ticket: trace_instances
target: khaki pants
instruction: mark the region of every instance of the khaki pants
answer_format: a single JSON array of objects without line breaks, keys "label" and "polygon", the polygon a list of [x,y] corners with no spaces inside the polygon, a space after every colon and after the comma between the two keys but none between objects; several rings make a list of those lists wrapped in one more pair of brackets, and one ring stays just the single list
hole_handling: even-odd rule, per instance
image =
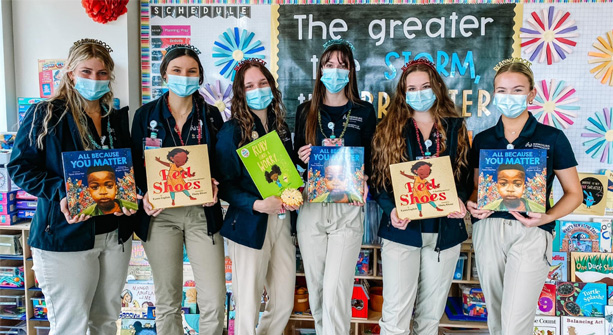
[{"label": "khaki pants", "polygon": [[117,331],[117,321],[121,307],[121,300],[120,296],[126,279],[131,252],[131,238],[122,245],[118,243],[118,234],[116,230],[109,233],[96,235],[93,249],[84,251],[70,252],[60,252],[48,251],[32,248],[33,267],[41,289],[46,299],[51,335],[82,335],[87,333],[91,335],[115,335]]},{"label": "khaki pants", "polygon": [[309,300],[311,312],[315,322],[316,331],[318,335],[345,335],[349,333],[351,316],[351,299],[353,288],[355,269],[361,245],[363,232],[363,207],[352,206],[348,204],[338,204],[304,203],[299,212],[297,226],[299,245],[304,264],[307,285],[309,292]]},{"label": "khaki pants", "polygon": [[225,284],[223,238],[218,234],[213,235],[214,241],[207,233],[207,224],[203,208],[199,206],[190,206],[177,208],[167,208],[156,217],[152,218],[148,241],[143,244],[151,267],[154,280],[156,300],[156,325],[158,334],[171,335],[179,335],[183,333],[181,310],[183,278],[183,245],[185,244],[188,256],[193,270],[197,293],[197,302],[200,313],[199,328],[201,334],[222,335],[224,321]]},{"label": "khaki pants", "polygon": [[381,327],[381,335],[406,335],[410,333],[411,325],[411,318],[415,306],[413,334],[422,335],[438,335],[438,325],[445,308],[446,301],[455,270],[460,251],[461,244],[437,253],[435,250],[438,234],[434,233],[422,233],[423,246],[420,248],[397,243],[384,239],[382,245],[383,295],[384,300],[382,313],[382,317],[379,323]]},{"label": "khaki pants", "polygon": [[[236,310],[235,329],[235,335],[282,335],[291,314],[294,304],[294,298],[296,267],[295,263],[296,249],[292,239],[289,212],[284,219],[279,219],[277,215],[269,215],[266,234],[262,250],[254,249],[228,240],[229,255],[232,261],[232,286]],[[261,318],[258,322],[262,296],[265,287],[269,299]]]},{"label": "khaki pants", "polygon": [[480,283],[484,293],[488,314],[488,327],[491,335],[531,335],[534,328],[533,324],[538,300],[548,273],[551,260],[551,247],[552,235],[537,227],[531,228],[526,227],[517,220],[508,220],[500,218],[488,218],[473,224],[473,240]]}]

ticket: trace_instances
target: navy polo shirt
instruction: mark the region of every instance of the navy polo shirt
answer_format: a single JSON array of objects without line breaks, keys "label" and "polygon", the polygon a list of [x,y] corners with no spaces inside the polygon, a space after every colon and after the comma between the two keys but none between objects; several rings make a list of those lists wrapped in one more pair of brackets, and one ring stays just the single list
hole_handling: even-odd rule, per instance
[{"label": "navy polo shirt", "polygon": [[[529,112],[529,117],[517,139],[511,143],[515,149],[543,149],[547,150],[546,206],[547,211],[551,208],[549,200],[554,179],[554,171],[570,168],[578,165],[571,146],[567,138],[561,130],[539,123],[533,115]],[[471,166],[474,168],[479,168],[479,153],[481,149],[507,149],[508,142],[504,135],[504,125],[500,118],[496,125],[476,135],[473,142],[471,157]],[[490,217],[516,220],[509,212],[494,212]],[[555,221],[539,226],[550,233],[555,227]],[[474,223],[479,220],[473,218]]]}]

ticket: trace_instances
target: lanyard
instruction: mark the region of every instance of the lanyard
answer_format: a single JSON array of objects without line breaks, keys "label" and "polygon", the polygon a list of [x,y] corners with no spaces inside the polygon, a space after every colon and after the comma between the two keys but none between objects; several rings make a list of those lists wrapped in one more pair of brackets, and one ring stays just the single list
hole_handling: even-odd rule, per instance
[{"label": "lanyard", "polygon": [[[189,129],[187,136],[187,142],[189,142],[189,137],[191,133],[192,127],[194,123],[193,121],[195,118],[196,122],[198,131],[197,141],[198,139],[198,144],[201,144],[202,134],[202,124],[199,117],[199,109],[198,105],[194,99],[193,103],[196,108],[196,113],[194,118],[193,116]],[[176,123],[175,124],[174,129],[178,136],[180,140],[181,146],[185,146],[185,143],[182,137],[181,131],[178,127]],[[166,100],[167,107],[172,115],[172,112],[168,100]],[[168,119],[166,119],[169,129],[171,129]],[[173,136],[171,136],[175,145],[177,144]]]},{"label": "lanyard", "polygon": [[[109,147],[104,144],[106,137],[101,135],[100,138],[100,144],[98,144],[88,131],[87,135],[94,148],[98,150],[107,149],[109,149]],[[110,118],[111,117],[107,115],[107,135],[109,139],[110,149],[114,149],[113,137],[111,133]],[[101,105],[102,109],[104,110],[105,114],[108,114],[108,109],[103,105]]]},{"label": "lanyard", "polygon": [[417,123],[413,118],[413,122],[416,132],[416,138],[419,145],[420,151],[422,155],[427,157],[432,156],[437,158],[440,153],[440,137],[438,131],[438,130],[434,125],[434,133],[436,140],[436,151],[434,155],[433,156],[429,150],[430,145],[432,144],[430,139],[427,139],[424,144],[426,145],[426,150],[427,150],[424,154],[424,149],[423,149],[419,134],[420,131],[418,127]]},{"label": "lanyard", "polygon": [[[347,113],[346,119],[343,126],[343,129],[339,137],[339,140],[343,138],[348,126],[350,118],[351,112],[351,108]],[[328,138],[324,132],[321,120],[321,113],[322,112],[318,111],[318,121],[320,130],[325,139],[327,139]],[[334,131],[334,125],[333,121],[328,123],[328,128],[331,129],[331,134],[330,139],[335,139],[336,137]]]}]

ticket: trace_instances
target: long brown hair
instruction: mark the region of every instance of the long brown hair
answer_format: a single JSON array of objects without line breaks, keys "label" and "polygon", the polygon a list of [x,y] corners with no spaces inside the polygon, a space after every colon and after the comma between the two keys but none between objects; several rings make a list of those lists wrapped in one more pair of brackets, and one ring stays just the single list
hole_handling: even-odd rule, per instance
[{"label": "long brown hair", "polygon": [[[80,95],[74,87],[73,83],[68,74],[73,72],[80,63],[89,59],[96,58],[100,60],[109,74],[110,79],[109,86],[111,90],[99,99],[101,105],[108,107],[108,114],[112,111],[113,94],[111,85],[115,78],[113,73],[114,67],[114,62],[105,46],[95,43],[85,43],[75,45],[71,48],[65,66],[62,70],[62,74],[58,88],[46,104],[46,113],[42,121],[42,128],[36,138],[36,144],[39,149],[44,149],[44,138],[51,130],[50,122],[53,116],[53,111],[56,101],[64,103],[65,107],[58,119],[56,126],[67,113],[71,113],[75,121],[79,134],[79,138],[82,144],[85,149],[93,149],[93,145],[88,138],[89,131],[87,125],[87,120],[85,112],[87,105],[87,100]],[[36,113],[34,113],[33,125],[36,121]]]},{"label": "long brown hair", "polygon": [[272,92],[273,99],[269,107],[275,115],[275,122],[270,129],[275,129],[281,137],[286,131],[283,126],[285,120],[286,110],[282,100],[282,93],[277,89],[275,80],[270,72],[263,63],[256,61],[246,61],[236,72],[232,88],[233,94],[231,106],[231,119],[236,119],[241,130],[241,140],[239,143],[239,147],[251,142],[251,134],[255,121],[246,102],[246,92],[244,87],[245,73],[248,69],[255,67],[259,69],[267,80]]},{"label": "long brown hair", "polygon": [[[413,117],[415,112],[406,102],[406,77],[413,72],[424,72],[428,74],[431,88],[437,98],[431,109],[435,126],[441,137],[441,153],[446,149],[447,136],[443,122],[444,118],[461,116],[448,94],[448,90],[441,76],[430,66],[418,63],[411,66],[403,72],[397,86],[396,91],[385,116],[378,125],[373,139],[372,154],[373,171],[371,181],[373,186],[385,189],[391,181],[389,165],[408,161],[406,143],[403,133],[404,128],[408,120]],[[458,152],[456,156],[454,174],[455,180],[459,181],[461,169],[467,168],[467,160],[469,149],[469,145],[466,139],[467,133],[464,123],[458,134]]]},{"label": "long brown hair", "polygon": [[326,89],[324,85],[321,81],[323,67],[332,57],[336,51],[340,62],[347,64],[349,72],[349,81],[344,90],[345,96],[354,104],[359,103],[360,97],[357,85],[357,77],[354,58],[350,45],[346,43],[331,44],[321,55],[319,65],[317,71],[314,89],[308,112],[306,116],[305,129],[305,134],[306,142],[316,146],[316,134],[318,123],[318,113],[322,105],[326,93]]}]

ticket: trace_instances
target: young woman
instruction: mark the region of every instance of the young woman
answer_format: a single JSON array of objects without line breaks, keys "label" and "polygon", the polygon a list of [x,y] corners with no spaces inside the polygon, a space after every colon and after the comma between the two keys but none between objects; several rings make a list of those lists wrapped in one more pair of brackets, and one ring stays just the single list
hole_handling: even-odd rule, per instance
[{"label": "young woman", "polygon": [[[538,122],[526,109],[535,97],[534,78],[527,61],[515,58],[501,62],[494,78],[494,93],[493,104],[502,115],[495,126],[478,134],[473,141],[471,166],[474,170],[474,190],[467,207],[475,219],[473,237],[478,272],[488,309],[488,325],[491,335],[507,334],[527,335],[532,334],[536,305],[548,272],[551,259],[551,243],[555,220],[572,212],[582,201],[582,191],[576,169],[577,164],[570,143],[562,131]],[[545,199],[549,199],[554,177],[560,181],[564,194],[553,208],[546,201],[546,213],[522,212],[517,211],[495,212],[477,208],[479,153],[481,149],[547,149],[547,175]]]},{"label": "young woman", "polygon": [[[181,310],[183,279],[183,245],[185,245],[196,283],[198,305],[200,312],[200,332],[204,334],[222,335],[225,292],[223,240],[218,233],[222,222],[222,214],[219,202],[175,208],[156,209],[149,203],[144,162],[144,146],[172,147],[207,144],[213,177],[218,173],[213,159],[217,129],[224,123],[217,108],[205,103],[197,91],[203,82],[204,72],[198,56],[199,50],[190,45],[175,45],[168,48],[160,66],[160,74],[170,90],[159,98],[144,105],[136,111],[132,128],[132,148],[137,187],[145,194],[143,199],[144,211],[140,213],[140,224],[135,228],[142,240],[153,274],[156,298],[156,326],[159,334],[183,334]],[[185,150],[172,150],[173,156],[159,158],[172,161],[172,168],[179,172],[187,157]],[[182,192],[175,192],[177,197],[189,197]],[[216,197],[217,187],[213,178],[213,191]],[[181,183],[182,178],[170,182]]]},{"label": "young woman", "polygon": [[[413,315],[413,334],[437,334],[439,321],[442,315],[460,251],[460,244],[468,237],[463,220],[466,213],[464,204],[472,190],[468,158],[469,148],[468,136],[463,120],[449,97],[446,85],[433,64],[424,58],[411,61],[405,65],[393,99],[386,115],[378,126],[373,141],[373,171],[371,181],[373,196],[384,211],[378,235],[382,237],[383,296],[384,301],[380,323],[382,335],[409,334]],[[399,218],[395,204],[389,166],[397,163],[443,156],[449,156],[460,203],[460,210],[445,217],[413,220]],[[402,172],[414,186],[415,192],[430,196],[429,190],[416,186],[431,183],[429,176],[431,165],[426,159],[415,163],[410,171]],[[421,217],[424,206],[440,210],[434,202],[417,204]]]},{"label": "young woman", "polygon": [[121,306],[121,294],[126,278],[131,249],[132,221],[128,216],[136,212],[123,207],[123,216],[109,215],[92,217],[85,215],[71,216],[67,207],[66,190],[62,163],[62,152],[130,147],[127,109],[117,110],[112,109],[113,94],[111,84],[114,79],[114,63],[110,55],[111,48],[99,40],[83,39],[74,43],[70,50],[58,88],[50,99],[31,107],[27,113],[17,135],[8,168],[12,180],[25,191],[38,197],[36,214],[33,219],[28,243],[32,247],[33,267],[47,303],[50,334],[116,334],[116,322]]},{"label": "young woman", "polygon": [[[219,132],[216,151],[220,169],[224,172],[220,182],[220,197],[228,202],[229,206],[221,232],[228,240],[229,253],[232,261],[232,285],[236,309],[235,334],[247,335],[282,334],[294,305],[295,246],[292,240],[295,223],[294,207],[284,205],[279,197],[273,196],[262,199],[248,172],[240,160],[236,151],[240,147],[272,131],[276,131],[281,139],[288,153],[292,154],[291,134],[285,120],[285,108],[282,102],[281,92],[277,89],[273,76],[260,59],[248,59],[238,65],[233,85],[232,116]],[[258,323],[259,311],[264,287],[269,297],[265,310]],[[282,209],[291,210],[290,215],[278,216]]]},{"label": "young woman", "polygon": [[[351,313],[351,300],[355,267],[362,240],[363,230],[363,205],[369,189],[364,185],[364,199],[350,204],[342,203],[304,203],[300,210],[297,225],[299,245],[304,264],[311,311],[315,321],[315,326],[317,334],[345,334],[349,332]],[[327,47],[321,56],[312,99],[298,106],[295,125],[295,146],[298,158],[297,163],[306,168],[308,163],[312,146],[321,146],[323,142],[341,142],[346,146],[364,147],[365,174],[369,175],[371,142],[376,124],[376,115],[373,107],[370,103],[360,100],[357,87],[356,70],[351,46],[347,41],[336,40],[327,43]]]}]

